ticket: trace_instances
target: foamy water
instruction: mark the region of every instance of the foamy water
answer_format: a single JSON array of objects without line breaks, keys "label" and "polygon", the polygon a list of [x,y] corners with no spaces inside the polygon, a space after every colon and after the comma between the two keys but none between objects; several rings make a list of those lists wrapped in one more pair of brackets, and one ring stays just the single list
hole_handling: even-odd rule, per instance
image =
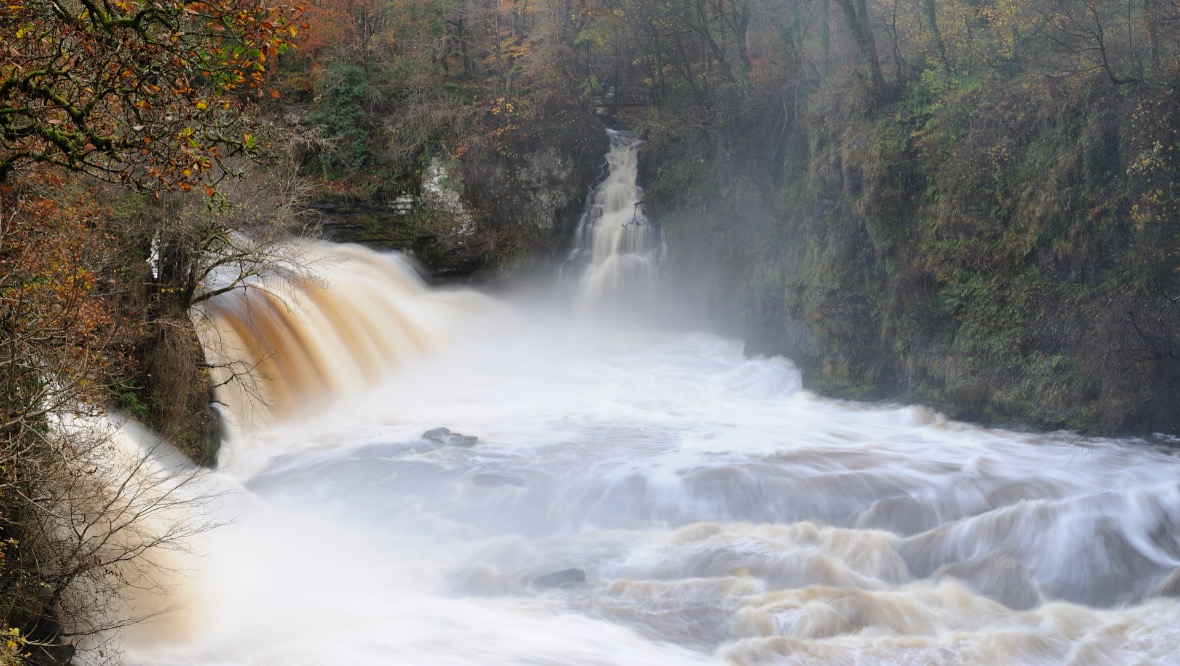
[{"label": "foamy water", "polygon": [[[127,640],[131,664],[947,664],[1180,664],[1180,607],[1172,596],[1180,592],[1180,462],[1170,453],[1134,443],[1006,432],[951,422],[921,407],[864,405],[820,399],[804,390],[789,360],[742,358],[740,343],[710,336],[569,323],[502,304],[485,304],[460,318],[447,346],[401,365],[389,380],[366,393],[323,406],[328,411],[228,442],[222,477],[246,488],[224,511],[237,521],[205,536],[199,570],[187,584],[195,599],[168,621],[184,631],[140,629]],[[586,582],[555,590],[528,585],[535,576],[574,567],[585,570]],[[439,425],[480,439],[471,447],[440,445],[421,436]]]},{"label": "foamy water", "polygon": [[[664,332],[603,320],[608,314],[649,315],[658,301],[656,270],[665,251],[657,227],[646,220],[636,179],[639,141],[614,133],[606,177],[592,194],[565,271],[578,290],[565,308],[526,307],[426,288],[405,262],[358,248],[308,244],[296,248],[315,265],[330,267],[321,275],[262,279],[204,305],[203,334],[219,370],[220,398],[241,428],[225,445],[212,484],[239,491],[208,509],[227,525],[193,539],[192,575],[176,582],[179,610],[123,634],[131,663],[147,665],[636,664],[1180,664],[1180,459],[1141,443],[1007,432],[952,422],[922,407],[862,404],[821,399],[802,389],[799,374],[787,359],[744,359],[739,342],[702,334]],[[576,567],[586,580],[556,589],[533,584],[536,577]],[[479,439],[473,447],[460,437],[425,437],[438,426]]]}]

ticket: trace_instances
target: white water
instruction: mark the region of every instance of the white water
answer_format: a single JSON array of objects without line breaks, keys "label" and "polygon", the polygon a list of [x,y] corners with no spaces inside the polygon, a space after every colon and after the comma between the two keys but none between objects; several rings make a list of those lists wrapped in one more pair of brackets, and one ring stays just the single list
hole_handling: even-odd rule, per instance
[{"label": "white water", "polygon": [[[128,647],[131,664],[385,664],[988,663],[1178,663],[1180,608],[1160,590],[1176,591],[1180,559],[1180,463],[1173,455],[1134,444],[982,429],[947,421],[919,407],[883,407],[823,400],[799,389],[799,376],[787,360],[744,360],[738,343],[705,335],[646,332],[613,327],[571,329],[537,314],[496,305],[468,315],[449,347],[403,368],[375,390],[321,415],[230,443],[225,474],[247,487],[234,512],[239,521],[208,535],[183,638],[152,643],[150,626]],[[532,590],[523,579],[569,566],[586,570],[586,584],[557,590]],[[440,424],[481,439],[474,448],[438,447],[419,436]],[[475,485],[475,473],[514,475],[524,487]]]},{"label": "white water", "polygon": [[[350,249],[361,269],[344,262],[308,299],[315,307],[255,309],[249,316],[278,318],[219,330],[263,332],[239,344],[252,358],[273,363],[265,389],[294,405],[278,425],[240,433],[224,446],[220,482],[245,489],[215,511],[230,523],[193,543],[203,557],[183,587],[187,607],[125,636],[129,662],[143,665],[526,664],[1180,664],[1180,461],[1173,453],[1137,443],[1006,432],[950,422],[920,407],[866,405],[821,399],[805,391],[789,360],[743,358],[740,343],[702,334],[660,332],[582,317],[576,324],[536,308],[429,291],[372,253]],[[643,289],[644,280],[604,278],[614,257],[636,259],[650,276],[655,245],[629,252],[626,225],[600,225],[583,232],[595,248],[582,284],[582,298],[610,305],[612,289]],[[410,353],[374,353],[373,322],[422,321],[425,341]],[[538,590],[531,578],[571,567],[585,570],[585,584]],[[421,436],[438,425],[481,438],[473,447],[440,445]],[[617,186],[638,202],[633,175],[615,178],[597,196]],[[633,169],[634,149],[616,142],[617,169]]]},{"label": "white water", "polygon": [[657,269],[666,252],[661,232],[646,216],[643,201],[643,190],[637,185],[639,152],[643,145],[643,141],[626,132],[610,131],[610,151],[606,155],[607,175],[596,187],[588,199],[574,236],[575,246],[562,272],[578,276],[579,286],[576,301],[578,309],[584,313],[623,312],[642,312],[655,304]]},{"label": "white water", "polygon": [[[204,344],[219,399],[234,430],[253,430],[311,409],[331,398],[360,392],[385,378],[391,370],[445,342],[454,317],[464,309],[476,307],[482,299],[474,293],[430,292],[410,263],[398,255],[383,256],[361,247],[304,241],[289,244],[275,252],[283,261],[244,280],[238,275],[214,276],[242,286],[198,305],[198,331]],[[211,289],[223,286],[215,280]]]}]

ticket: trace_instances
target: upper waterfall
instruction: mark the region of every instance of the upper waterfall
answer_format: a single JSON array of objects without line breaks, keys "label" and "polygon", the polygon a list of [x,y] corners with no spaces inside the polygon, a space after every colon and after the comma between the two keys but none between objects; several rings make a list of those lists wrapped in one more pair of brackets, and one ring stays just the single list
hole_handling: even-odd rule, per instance
[{"label": "upper waterfall", "polygon": [[647,218],[643,204],[643,191],[638,185],[638,154],[644,142],[632,133],[610,130],[610,148],[606,156],[607,174],[591,193],[575,233],[573,248],[562,273],[577,275],[580,281],[578,303],[581,309],[623,309],[650,305],[655,295],[657,268],[667,254],[661,230]]}]

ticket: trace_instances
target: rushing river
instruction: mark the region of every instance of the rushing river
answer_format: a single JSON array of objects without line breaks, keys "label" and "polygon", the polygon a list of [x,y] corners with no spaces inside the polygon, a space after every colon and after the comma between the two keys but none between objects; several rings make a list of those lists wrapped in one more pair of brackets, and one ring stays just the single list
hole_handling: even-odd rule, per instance
[{"label": "rushing river", "polygon": [[[350,249],[331,271],[341,279],[305,287],[304,310],[265,307],[283,322],[247,324],[265,313],[231,300],[210,313],[214,329],[253,365],[271,368],[264,385],[226,401],[247,412],[251,393],[282,402],[281,419],[248,427],[226,442],[217,478],[231,492],[210,508],[225,525],[201,536],[173,597],[178,609],[124,634],[129,662],[143,665],[594,664],[1180,664],[1180,460],[1171,452],[1139,443],[986,429],[947,420],[921,407],[834,402],[805,391],[790,360],[744,358],[738,341],[609,321],[582,300],[564,309],[427,290],[393,260]],[[637,230],[648,240],[618,242],[655,260],[662,251],[655,228],[634,229],[639,209],[613,222],[611,204],[591,217],[607,220],[614,239]],[[583,264],[596,300],[620,287],[590,251],[603,241],[587,228]],[[537,577],[577,568],[585,579],[555,588]]]},{"label": "rushing river", "polygon": [[[247,491],[229,499],[237,521],[208,534],[199,568],[188,583],[197,598],[166,630],[145,625],[130,649],[133,664],[684,664],[695,663],[1116,664],[1180,662],[1180,604],[1166,595],[1180,593],[1180,460],[1140,445],[984,429],[945,420],[920,407],[874,406],[821,399],[799,388],[799,375],[786,359],[743,359],[739,343],[710,336],[585,327],[567,329],[497,308],[472,318],[447,348],[398,372],[387,383],[320,416],[231,443],[224,475],[239,480]],[[586,583],[551,589],[530,587],[531,577],[572,567],[585,570]],[[421,437],[437,426],[480,438],[473,446],[441,445]]]}]

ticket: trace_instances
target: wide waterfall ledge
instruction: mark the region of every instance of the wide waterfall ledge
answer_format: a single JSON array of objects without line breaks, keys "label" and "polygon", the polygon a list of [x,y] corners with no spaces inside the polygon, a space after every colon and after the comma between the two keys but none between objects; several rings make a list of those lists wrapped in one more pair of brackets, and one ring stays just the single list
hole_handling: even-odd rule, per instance
[{"label": "wide waterfall ledge", "polygon": [[208,288],[215,291],[230,280],[237,286],[198,305],[194,312],[219,404],[236,431],[251,431],[297,415],[316,411],[334,399],[355,394],[375,385],[401,364],[427,353],[446,340],[459,313],[480,307],[486,300],[472,292],[453,292],[428,289],[412,264],[399,254],[382,254],[360,246],[310,241],[292,241],[277,249],[284,261],[255,271],[243,279],[241,270],[213,280]]}]

